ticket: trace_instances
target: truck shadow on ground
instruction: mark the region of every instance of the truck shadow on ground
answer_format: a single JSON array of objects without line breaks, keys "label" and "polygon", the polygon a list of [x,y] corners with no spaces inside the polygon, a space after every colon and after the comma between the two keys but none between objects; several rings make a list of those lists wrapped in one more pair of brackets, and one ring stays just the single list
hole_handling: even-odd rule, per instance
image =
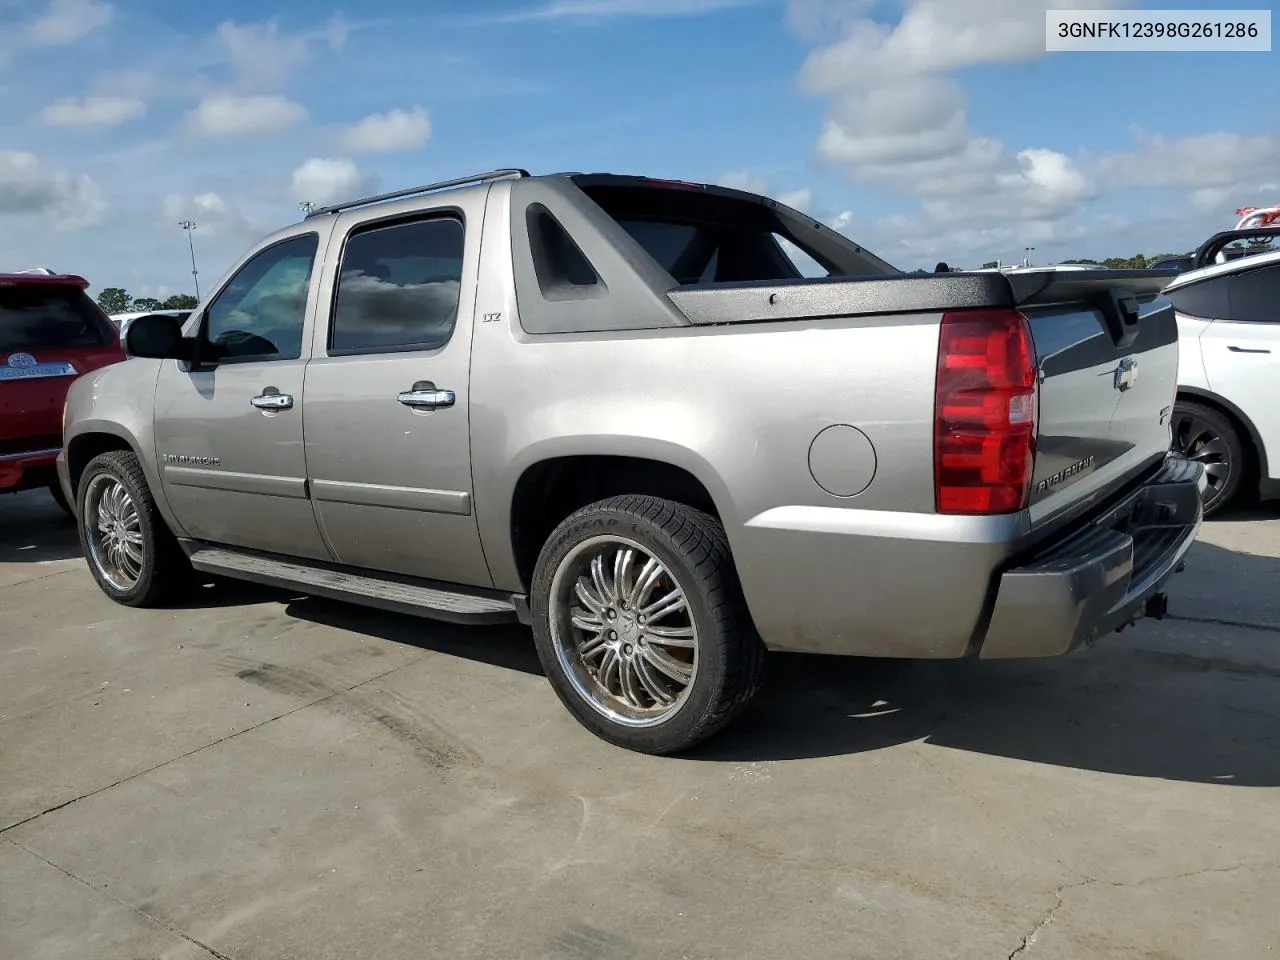
[{"label": "truck shadow on ground", "polygon": [[[782,655],[772,656],[765,690],[739,722],[695,752],[701,760],[780,760],[861,752],[913,741],[974,752],[1109,773],[1239,786],[1280,786],[1280,559],[1237,553],[1202,542],[1195,546],[1186,574],[1171,585],[1171,618],[1105,638],[1095,647],[1063,657],[1037,661],[906,662]],[[1196,572],[1229,571],[1231,578],[1200,579]],[[1230,595],[1204,596],[1219,583]]]},{"label": "truck shadow on ground", "polygon": [[44,489],[0,496],[0,563],[35,563],[70,559],[82,556],[75,521],[61,509]]},{"label": "truck shadow on ground", "polygon": [[[954,749],[1099,772],[1236,786],[1280,786],[1280,627],[1247,630],[1177,618],[1114,635],[1092,649],[1050,660],[921,662],[774,654],[769,657],[765,688],[747,712],[722,733],[685,756],[687,760],[709,762],[780,761],[848,755],[919,741]],[[542,672],[526,627],[463,628],[304,598],[288,604],[290,616],[530,674]],[[1196,571],[1232,564],[1237,588],[1280,582],[1280,559],[1238,554],[1201,542],[1183,582],[1192,586]],[[1231,631],[1249,636],[1247,646],[1230,639]]]}]

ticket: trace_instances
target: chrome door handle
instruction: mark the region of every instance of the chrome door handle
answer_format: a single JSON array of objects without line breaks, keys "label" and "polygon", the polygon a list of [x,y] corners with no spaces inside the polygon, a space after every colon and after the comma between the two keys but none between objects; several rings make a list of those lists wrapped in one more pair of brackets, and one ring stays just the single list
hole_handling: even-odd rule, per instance
[{"label": "chrome door handle", "polygon": [[455,391],[444,389],[437,389],[433,383],[421,381],[414,384],[411,390],[399,393],[397,399],[400,404],[416,409],[435,409],[451,407],[456,401]]},{"label": "chrome door handle", "polygon": [[254,407],[264,410],[280,410],[291,409],[294,404],[294,396],[287,394],[281,394],[275,387],[266,387],[260,395],[251,398],[250,402]]}]

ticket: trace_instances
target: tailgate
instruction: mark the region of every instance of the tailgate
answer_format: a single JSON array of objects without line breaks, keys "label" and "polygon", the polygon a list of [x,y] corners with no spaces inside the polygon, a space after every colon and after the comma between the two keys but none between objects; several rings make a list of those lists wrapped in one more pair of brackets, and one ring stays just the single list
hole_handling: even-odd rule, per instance
[{"label": "tailgate", "polygon": [[1157,293],[1170,279],[1163,271],[1044,272],[1009,276],[1018,307],[1029,318],[1040,372],[1039,431],[1030,502],[1032,527],[1047,527],[1054,520],[1083,511],[1163,459],[1170,446],[1170,421],[1176,390],[1178,359],[1177,323],[1171,305]]}]

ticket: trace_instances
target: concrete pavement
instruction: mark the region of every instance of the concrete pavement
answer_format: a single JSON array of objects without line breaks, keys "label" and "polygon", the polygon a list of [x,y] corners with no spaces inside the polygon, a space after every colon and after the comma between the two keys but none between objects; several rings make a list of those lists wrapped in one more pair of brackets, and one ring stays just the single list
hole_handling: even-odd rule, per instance
[{"label": "concrete pavement", "polygon": [[0,958],[19,960],[282,960],[457,957],[600,958],[1238,958],[1276,956],[1280,940],[1280,509],[1209,523],[1173,591],[1171,620],[1134,629],[1070,658],[1036,663],[893,663],[776,656],[765,693],[738,724],[687,759],[650,759],[608,747],[574,724],[542,678],[526,631],[460,629],[232,584],[215,584],[184,610],[130,611],[104,599],[79,560],[73,529],[41,492],[0,499]]}]

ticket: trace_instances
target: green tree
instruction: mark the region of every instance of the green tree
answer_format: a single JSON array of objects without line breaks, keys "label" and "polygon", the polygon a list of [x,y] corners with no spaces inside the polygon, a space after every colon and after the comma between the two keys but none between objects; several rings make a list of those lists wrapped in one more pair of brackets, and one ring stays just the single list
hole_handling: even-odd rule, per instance
[{"label": "green tree", "polygon": [[186,294],[178,294],[168,297],[162,304],[162,309],[173,310],[194,310],[198,305],[197,299],[193,296]]},{"label": "green tree", "polygon": [[163,309],[162,301],[154,298],[145,297],[133,300],[132,305],[134,311],[151,311]]},{"label": "green tree", "polygon": [[112,287],[103,289],[99,294],[97,300],[100,307],[108,314],[115,314],[129,312],[131,307],[132,301],[130,296],[125,289]]},{"label": "green tree", "polygon": [[983,263],[981,269],[993,269],[999,267],[999,261],[995,260],[991,260]]}]

